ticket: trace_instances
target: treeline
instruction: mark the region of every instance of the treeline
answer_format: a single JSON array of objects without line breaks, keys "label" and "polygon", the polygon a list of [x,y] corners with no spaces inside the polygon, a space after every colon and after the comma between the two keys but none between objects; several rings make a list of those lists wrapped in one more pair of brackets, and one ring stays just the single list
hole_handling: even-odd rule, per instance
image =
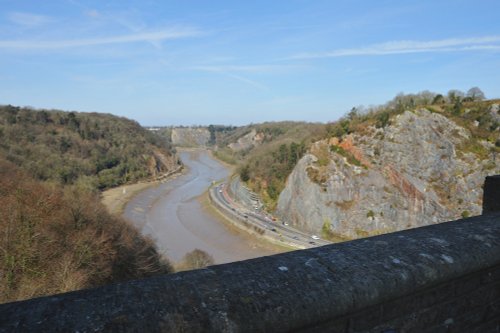
[{"label": "treeline", "polygon": [[471,137],[468,143],[460,147],[464,151],[476,153],[479,158],[485,158],[489,152],[478,141],[483,140],[494,143],[497,149],[500,145],[500,140],[497,130],[500,126],[500,115],[494,116],[489,110],[494,103],[499,104],[499,100],[487,100],[483,92],[477,87],[473,87],[465,93],[458,90],[451,90],[445,95],[428,91],[424,91],[416,94],[399,94],[390,101],[382,105],[366,108],[362,106],[352,108],[347,114],[337,121],[326,125],[326,138],[335,137],[341,138],[346,135],[355,132],[361,134],[370,126],[378,128],[383,128],[391,124],[393,118],[407,110],[414,110],[420,108],[424,108],[432,112],[438,113],[452,120],[459,125],[469,130]]},{"label": "treeline", "polygon": [[466,93],[456,89],[449,90],[447,94],[438,93],[425,90],[418,93],[410,93],[408,94],[400,93],[391,100],[381,105],[367,107],[361,106],[354,107],[345,115],[335,122],[326,124],[327,137],[341,137],[352,132],[362,130],[367,126],[373,125],[378,128],[382,128],[390,124],[390,118],[407,110],[413,110],[420,107],[430,108],[431,111],[442,111],[449,115],[459,116],[464,114],[465,109],[471,107],[485,106],[488,103],[482,103],[486,98],[481,89],[477,87],[472,87]]},{"label": "treeline", "polygon": [[158,172],[167,171],[168,167],[165,162],[172,154],[167,142],[151,132],[144,129],[135,121],[106,114],[36,110],[7,105],[0,107],[0,156],[23,168],[37,179],[52,181],[65,185],[73,184],[96,189],[104,189],[151,176]]},{"label": "treeline", "polygon": [[80,289],[94,287],[108,283],[141,278],[154,275],[172,272],[171,264],[161,258],[151,240],[142,237],[137,230],[120,218],[109,215],[96,194],[71,186],[64,187],[38,181],[10,162],[0,159],[0,257],[0,302],[6,302]]}]

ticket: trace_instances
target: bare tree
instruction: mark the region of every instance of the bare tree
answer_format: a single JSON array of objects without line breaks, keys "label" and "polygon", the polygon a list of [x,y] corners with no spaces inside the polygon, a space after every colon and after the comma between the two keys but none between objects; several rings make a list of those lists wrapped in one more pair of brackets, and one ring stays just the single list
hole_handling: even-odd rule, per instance
[{"label": "bare tree", "polygon": [[196,249],[186,254],[183,258],[183,266],[188,269],[195,269],[204,268],[206,267],[214,264],[214,260],[212,256],[205,252],[199,249]]},{"label": "bare tree", "polygon": [[485,96],[481,89],[477,87],[471,87],[467,92],[466,96],[472,100],[473,101],[480,101],[485,99]]},{"label": "bare tree", "polygon": [[447,95],[449,103],[452,103],[459,102],[463,99],[464,95],[464,93],[463,92],[459,90],[453,89],[448,92]]}]

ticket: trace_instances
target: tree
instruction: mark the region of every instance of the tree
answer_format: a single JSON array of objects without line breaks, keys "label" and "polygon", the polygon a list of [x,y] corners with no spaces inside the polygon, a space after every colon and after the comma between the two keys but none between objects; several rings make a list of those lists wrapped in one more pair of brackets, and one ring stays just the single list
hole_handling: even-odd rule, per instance
[{"label": "tree", "polygon": [[424,105],[428,105],[432,102],[436,95],[436,94],[430,91],[426,90],[419,92],[416,97],[417,97],[417,104]]},{"label": "tree", "polygon": [[445,103],[445,100],[443,95],[441,94],[437,94],[434,98],[432,102],[432,104],[441,104]]},{"label": "tree", "polygon": [[485,96],[481,89],[477,87],[472,87],[467,91],[466,96],[472,100],[473,101],[481,101],[485,99]]},{"label": "tree", "polygon": [[358,109],[356,107],[352,107],[352,108],[348,114],[347,116],[349,120],[352,120],[356,118],[357,116],[358,118]]},{"label": "tree", "polygon": [[250,178],[249,167],[247,164],[240,169],[240,177],[243,182],[247,182]]},{"label": "tree", "polygon": [[464,95],[464,93],[463,92],[459,90],[453,89],[448,92],[447,95],[449,102],[450,103],[454,103],[459,102],[463,99]]},{"label": "tree", "polygon": [[376,127],[379,128],[383,128],[388,125],[390,117],[389,113],[386,111],[384,111],[377,114],[376,119]]},{"label": "tree", "polygon": [[214,260],[212,256],[205,252],[199,249],[196,249],[184,255],[183,260],[184,266],[189,269],[197,269],[204,268],[206,267],[214,264]]}]

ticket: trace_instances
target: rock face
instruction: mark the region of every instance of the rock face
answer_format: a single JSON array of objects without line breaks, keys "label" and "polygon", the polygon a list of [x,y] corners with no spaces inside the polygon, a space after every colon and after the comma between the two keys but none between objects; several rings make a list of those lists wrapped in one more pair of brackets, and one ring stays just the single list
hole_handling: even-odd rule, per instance
[{"label": "rock face", "polygon": [[266,136],[262,133],[258,133],[255,129],[252,129],[249,133],[241,137],[235,143],[231,143],[227,146],[234,151],[240,151],[250,149],[261,144],[265,137]]},{"label": "rock face", "polygon": [[421,109],[414,112],[408,111],[396,117],[391,125],[384,128],[368,127],[363,134],[352,134],[340,141],[336,138],[316,142],[308,154],[301,159],[288,179],[286,186],[279,198],[277,212],[283,219],[299,228],[312,233],[326,233],[344,238],[356,238],[431,224],[450,220],[464,216],[481,214],[482,190],[481,186],[485,176],[500,173],[500,163],[495,163],[500,157],[491,148],[493,144],[485,141],[479,142],[489,154],[487,158],[481,159],[473,153],[460,148],[471,138],[469,132],[444,116]]},{"label": "rock face", "polygon": [[203,147],[208,145],[210,138],[210,131],[206,128],[173,128],[172,131],[171,138],[172,144],[176,146],[191,147]]}]

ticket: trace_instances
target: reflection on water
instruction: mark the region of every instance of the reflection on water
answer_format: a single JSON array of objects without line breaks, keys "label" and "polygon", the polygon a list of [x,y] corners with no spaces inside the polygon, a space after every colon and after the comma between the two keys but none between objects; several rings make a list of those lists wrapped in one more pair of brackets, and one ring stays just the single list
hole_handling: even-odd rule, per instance
[{"label": "reflection on water", "polygon": [[123,215],[141,229],[142,233],[151,236],[155,241],[159,250],[172,260],[178,262],[187,253],[197,248],[211,254],[217,264],[257,257],[272,254],[273,250],[264,248],[255,244],[252,239],[243,233],[229,229],[214,217],[206,212],[197,198],[207,190],[212,181],[220,180],[229,176],[229,170],[215,160],[204,150],[180,152],[180,156],[183,162],[188,168],[188,172],[175,179],[143,191],[127,204]]}]

